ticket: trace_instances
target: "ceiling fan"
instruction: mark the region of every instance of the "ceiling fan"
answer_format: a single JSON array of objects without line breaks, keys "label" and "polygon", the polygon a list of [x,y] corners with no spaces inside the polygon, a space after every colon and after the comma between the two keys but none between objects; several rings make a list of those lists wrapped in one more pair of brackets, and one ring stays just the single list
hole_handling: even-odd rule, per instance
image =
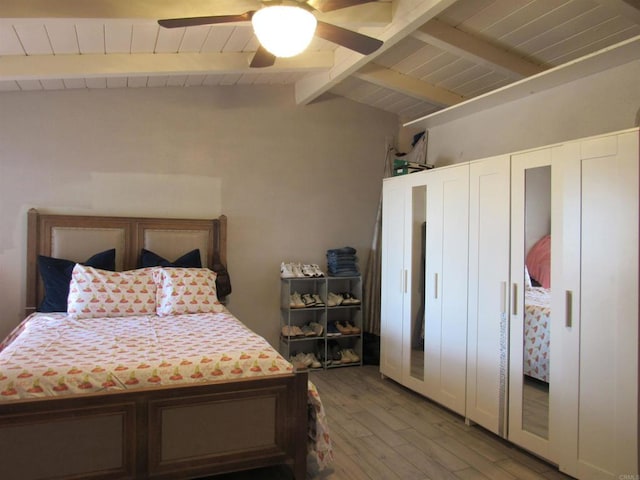
[{"label": "ceiling fan", "polygon": [[262,1],[263,8],[247,11],[240,14],[168,19],[158,20],[159,25],[166,28],[172,28],[251,21],[260,45],[249,66],[257,68],[272,66],[275,62],[276,57],[285,57],[297,55],[306,48],[314,35],[365,55],[372,53],[382,46],[383,42],[378,39],[316,19],[312,12],[317,11],[323,13],[372,2],[377,0],[277,0],[273,1]]}]

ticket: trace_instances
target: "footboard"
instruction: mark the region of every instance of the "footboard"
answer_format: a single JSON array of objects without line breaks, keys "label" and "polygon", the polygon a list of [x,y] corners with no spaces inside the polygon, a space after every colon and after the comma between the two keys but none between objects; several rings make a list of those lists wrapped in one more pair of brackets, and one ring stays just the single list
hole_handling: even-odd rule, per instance
[{"label": "footboard", "polygon": [[226,383],[87,396],[61,399],[49,399],[0,404],[0,477],[4,479],[89,478],[147,478],[162,479],[194,477],[289,463],[297,479],[304,479],[306,474],[307,374],[302,372],[294,375],[247,380]]}]

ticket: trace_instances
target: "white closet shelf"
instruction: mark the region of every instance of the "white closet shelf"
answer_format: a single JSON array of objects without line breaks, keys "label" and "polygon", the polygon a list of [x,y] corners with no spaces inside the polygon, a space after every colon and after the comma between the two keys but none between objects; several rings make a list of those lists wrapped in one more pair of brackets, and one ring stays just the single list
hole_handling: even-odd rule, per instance
[{"label": "white closet shelf", "polygon": [[610,69],[640,59],[640,34],[629,39],[532,76],[428,115],[403,124],[404,127],[420,127],[425,129],[455,120],[516,100]]}]

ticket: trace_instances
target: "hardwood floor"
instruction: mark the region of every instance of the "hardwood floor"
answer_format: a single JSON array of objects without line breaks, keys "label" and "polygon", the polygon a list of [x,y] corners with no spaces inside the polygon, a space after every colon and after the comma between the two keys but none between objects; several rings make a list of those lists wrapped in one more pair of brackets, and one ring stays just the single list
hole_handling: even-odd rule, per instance
[{"label": "hardwood floor", "polygon": [[[412,392],[387,379],[381,379],[377,366],[364,366],[310,372],[310,378],[317,386],[326,411],[333,443],[335,462],[331,468],[321,472],[311,472],[307,478],[317,480],[445,480],[451,479],[474,480],[503,480],[570,479],[553,466],[521,450],[479,427],[465,425],[463,418]],[[214,477],[210,480],[288,480],[292,478],[287,469],[274,468]]]}]

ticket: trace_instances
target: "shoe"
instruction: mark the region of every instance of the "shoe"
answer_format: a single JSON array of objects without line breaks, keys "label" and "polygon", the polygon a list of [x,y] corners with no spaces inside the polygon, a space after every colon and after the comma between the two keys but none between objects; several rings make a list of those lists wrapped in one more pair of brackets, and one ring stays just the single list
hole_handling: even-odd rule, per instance
[{"label": "shoe", "polygon": [[313,329],[308,325],[304,325],[301,329],[303,336],[307,337],[314,336],[316,335]]},{"label": "shoe", "polygon": [[351,293],[347,292],[341,292],[339,295],[343,297],[343,305],[357,305],[361,303],[360,300],[353,296]]},{"label": "shoe", "polygon": [[315,278],[316,277],[323,277],[325,276],[322,270],[320,270],[319,266],[316,264],[311,264],[311,268],[313,269]]},{"label": "shoe", "polygon": [[312,296],[315,302],[315,306],[318,307],[324,307],[325,305],[324,303],[318,294],[313,294]]},{"label": "shoe", "polygon": [[334,324],[336,329],[338,330],[340,334],[347,335],[349,335],[353,333],[351,329],[350,328],[346,328],[341,322],[337,321]]},{"label": "shoe", "polygon": [[347,348],[348,354],[352,359],[354,363],[356,362],[360,362],[360,358],[352,348],[348,349]]},{"label": "shoe", "polygon": [[333,307],[341,305],[343,302],[343,297],[335,293],[331,292],[330,291],[327,297],[327,304],[329,307]]},{"label": "shoe", "polygon": [[309,326],[313,331],[315,336],[321,336],[324,330],[323,325],[319,323],[315,322],[311,322],[310,321]]},{"label": "shoe", "polygon": [[342,363],[342,350],[339,345],[336,341],[332,341],[327,347],[331,349],[330,350],[328,354],[332,360],[333,363]]},{"label": "shoe", "polygon": [[304,307],[312,307],[316,306],[316,303],[314,299],[311,294],[307,293],[303,293],[301,297],[302,302],[304,305]]},{"label": "shoe", "polygon": [[316,351],[318,360],[320,361],[322,365],[327,366],[331,365],[332,361],[331,360],[326,358],[325,355],[325,345],[324,341],[318,341],[316,347]]},{"label": "shoe", "polygon": [[349,348],[350,349],[344,349],[340,352],[342,353],[342,358],[341,363],[355,363],[360,361],[360,359],[353,349]]},{"label": "shoe", "polygon": [[280,274],[281,278],[295,278],[296,276],[292,270],[290,266],[290,264],[282,262],[281,265],[281,272]]},{"label": "shoe", "polygon": [[309,366],[312,368],[320,368],[323,366],[322,365],[315,355],[315,354],[311,352],[306,354],[305,355],[305,362],[309,362]]},{"label": "shoe", "polygon": [[301,369],[305,369],[309,367],[312,363],[311,359],[308,358],[305,353],[300,352],[290,358],[290,363],[292,363],[296,368]]},{"label": "shoe", "polygon": [[291,263],[289,264],[292,274],[293,272],[294,277],[300,278],[306,276],[302,273],[301,266],[299,263]]},{"label": "shoe", "polygon": [[359,334],[361,331],[361,329],[357,327],[348,321],[347,320],[344,324],[344,325],[346,328],[351,330],[351,334]]},{"label": "shoe", "polygon": [[345,364],[352,363],[352,361],[350,357],[349,357],[346,349],[342,349],[341,351],[340,349],[341,359],[341,364]]},{"label": "shoe", "polygon": [[349,293],[352,306],[353,305],[357,305],[361,304],[361,300],[357,298],[350,293]]},{"label": "shoe", "polygon": [[283,337],[290,337],[295,336],[292,328],[290,325],[285,325],[284,327],[283,325],[281,332]]},{"label": "shoe", "polygon": [[337,336],[341,335],[341,334],[334,324],[328,324],[327,327],[327,336]]},{"label": "shoe", "polygon": [[296,337],[305,336],[304,332],[303,331],[300,327],[293,325],[285,325],[284,327],[283,325],[281,332],[284,337]]},{"label": "shoe", "polygon": [[304,308],[305,304],[302,300],[301,295],[297,292],[295,292],[290,295],[290,308]]},{"label": "shoe", "polygon": [[313,266],[315,265],[306,264],[302,264],[301,266],[301,270],[304,276],[306,277],[315,278],[320,276],[322,275],[318,275],[318,270]]}]

